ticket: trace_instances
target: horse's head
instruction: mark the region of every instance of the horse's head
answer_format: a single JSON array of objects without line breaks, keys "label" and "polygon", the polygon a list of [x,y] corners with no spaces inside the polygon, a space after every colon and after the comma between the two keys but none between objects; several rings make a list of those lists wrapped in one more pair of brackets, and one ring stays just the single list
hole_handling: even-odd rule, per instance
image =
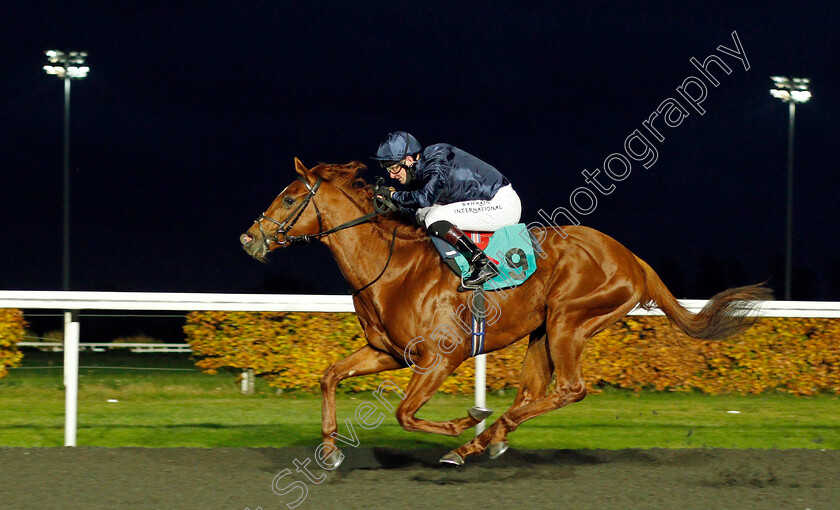
[{"label": "horse's head", "polygon": [[342,165],[321,164],[309,170],[296,158],[295,163],[297,178],[281,192],[264,213],[260,215],[248,231],[240,236],[240,241],[246,251],[256,259],[265,262],[267,254],[274,249],[287,246],[296,242],[308,242],[350,225],[341,225],[329,231],[325,230],[325,219],[321,214],[342,216],[346,214],[355,216],[370,211],[372,195],[368,187],[357,174],[366,167],[358,161]]},{"label": "horse's head", "polygon": [[295,165],[298,177],[279,194],[264,213],[260,215],[248,231],[240,236],[240,241],[246,252],[256,259],[265,262],[269,252],[296,242],[309,242],[311,236],[315,236],[324,230],[320,211],[312,199],[318,191],[323,181],[309,170],[296,158]]}]

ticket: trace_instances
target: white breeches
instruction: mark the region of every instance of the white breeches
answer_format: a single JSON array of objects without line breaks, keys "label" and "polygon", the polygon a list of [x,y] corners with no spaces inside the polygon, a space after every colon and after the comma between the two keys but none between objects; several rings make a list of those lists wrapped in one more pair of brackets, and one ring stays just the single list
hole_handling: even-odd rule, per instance
[{"label": "white breeches", "polygon": [[416,218],[427,227],[436,221],[447,220],[462,230],[479,231],[494,231],[506,226],[518,223],[521,216],[521,203],[518,195],[510,184],[499,189],[491,200],[479,200],[459,202],[443,205],[436,204],[429,207],[417,209]]}]

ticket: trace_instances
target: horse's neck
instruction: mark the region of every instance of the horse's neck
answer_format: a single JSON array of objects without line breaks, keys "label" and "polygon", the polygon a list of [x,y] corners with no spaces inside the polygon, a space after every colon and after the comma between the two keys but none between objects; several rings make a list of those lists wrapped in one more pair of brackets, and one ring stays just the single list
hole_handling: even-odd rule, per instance
[{"label": "horse's neck", "polygon": [[[427,247],[420,239],[407,239],[398,232],[395,237],[394,228],[396,224],[376,226],[370,223],[340,231],[326,239],[325,241],[345,278],[353,289],[359,289],[369,284],[381,274],[381,278],[370,288],[375,292],[380,288],[387,286],[386,282],[395,278],[399,278],[406,267],[425,258],[435,260],[427,256],[431,243]],[[392,255],[391,246],[392,241],[394,246]]]}]

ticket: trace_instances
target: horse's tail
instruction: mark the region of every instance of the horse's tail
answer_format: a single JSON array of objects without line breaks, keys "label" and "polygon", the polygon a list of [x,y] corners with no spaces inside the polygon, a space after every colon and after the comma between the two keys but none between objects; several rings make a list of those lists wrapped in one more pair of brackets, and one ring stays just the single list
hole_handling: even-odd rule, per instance
[{"label": "horse's tail", "polygon": [[653,303],[664,312],[671,322],[688,335],[695,338],[711,340],[724,338],[743,332],[755,323],[757,316],[751,313],[759,306],[759,301],[772,299],[772,291],[764,283],[728,289],[717,294],[711,298],[701,311],[695,314],[683,307],[671,293],[651,267],[644,261],[636,257],[643,270],[645,278],[645,291],[640,302],[642,306],[649,309],[654,307]]}]

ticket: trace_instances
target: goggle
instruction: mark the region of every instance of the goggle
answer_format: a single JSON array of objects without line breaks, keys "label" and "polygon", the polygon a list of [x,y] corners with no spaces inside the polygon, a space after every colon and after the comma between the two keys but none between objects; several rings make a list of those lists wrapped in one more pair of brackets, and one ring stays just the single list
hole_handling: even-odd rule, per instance
[{"label": "goggle", "polygon": [[400,161],[395,162],[391,161],[382,161],[380,164],[385,170],[391,174],[397,174],[402,170],[407,168],[405,164]]}]

